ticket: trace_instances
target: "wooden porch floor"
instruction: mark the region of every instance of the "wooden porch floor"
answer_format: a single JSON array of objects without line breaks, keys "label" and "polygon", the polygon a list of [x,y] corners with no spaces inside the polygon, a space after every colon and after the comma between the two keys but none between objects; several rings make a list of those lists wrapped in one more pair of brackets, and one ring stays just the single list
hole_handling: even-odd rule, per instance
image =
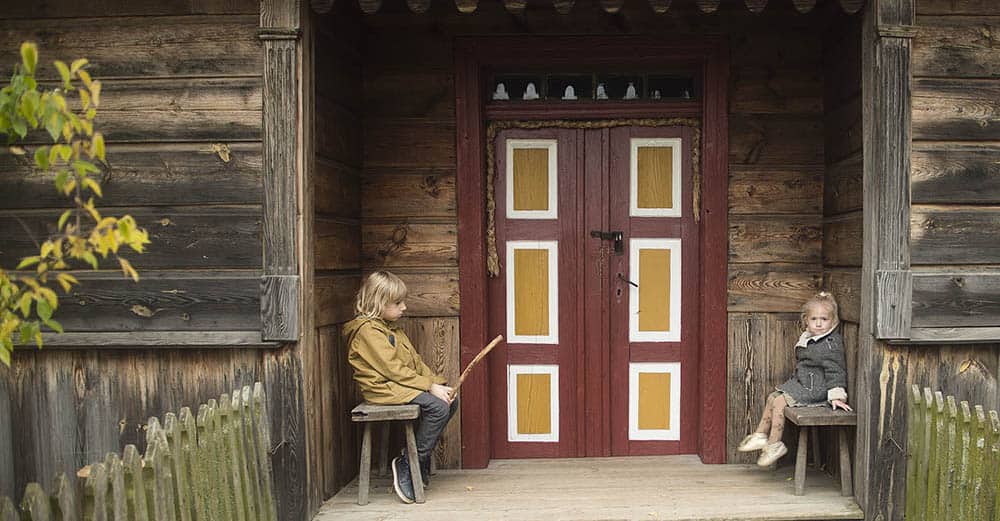
[{"label": "wooden porch floor", "polygon": [[713,521],[864,519],[863,513],[853,499],[839,496],[839,483],[822,473],[810,471],[806,483],[806,496],[793,495],[792,466],[786,466],[772,472],[749,465],[705,465],[695,456],[566,459],[493,460],[486,470],[440,470],[432,479],[425,505],[403,505],[391,490],[391,479],[373,478],[369,505],[357,506],[357,480],[353,482],[324,504],[313,521],[392,520],[422,521],[562,520]]}]

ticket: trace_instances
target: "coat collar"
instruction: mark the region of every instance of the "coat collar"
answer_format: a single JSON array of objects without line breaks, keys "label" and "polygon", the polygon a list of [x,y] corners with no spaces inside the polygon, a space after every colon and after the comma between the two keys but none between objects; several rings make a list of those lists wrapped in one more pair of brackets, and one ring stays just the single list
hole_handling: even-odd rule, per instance
[{"label": "coat collar", "polygon": [[808,331],[804,331],[795,345],[795,347],[806,347],[810,341],[815,342],[820,340],[826,337],[832,333],[837,327],[832,327],[831,329],[824,333],[815,336],[811,336]]}]

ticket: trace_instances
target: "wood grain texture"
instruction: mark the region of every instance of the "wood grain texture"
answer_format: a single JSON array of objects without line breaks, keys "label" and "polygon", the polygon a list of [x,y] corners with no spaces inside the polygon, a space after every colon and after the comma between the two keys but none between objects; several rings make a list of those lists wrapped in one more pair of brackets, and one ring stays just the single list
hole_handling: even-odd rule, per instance
[{"label": "wood grain texture", "polygon": [[833,218],[826,219],[823,226],[823,265],[828,266],[862,266],[863,229],[862,214],[856,211]]},{"label": "wood grain texture", "polygon": [[849,212],[862,210],[863,174],[862,156],[859,152],[827,166],[825,174],[823,190],[823,211],[825,216],[832,216]]},{"label": "wood grain texture", "polygon": [[[93,24],[82,23],[72,18],[42,19],[27,25],[18,20],[0,20],[0,62],[3,76],[9,76],[11,64],[18,63],[17,50],[21,41],[30,40],[37,42],[43,51],[39,61],[44,64],[56,59],[72,60],[81,57],[89,58],[91,76],[104,80],[115,78],[182,76],[260,76],[263,65],[262,47],[256,36],[259,18],[255,15],[241,16],[122,17],[109,19]],[[59,78],[55,67],[47,66],[40,69],[38,77],[46,79]]]},{"label": "wood grain texture", "polygon": [[837,299],[840,311],[840,317],[842,321],[848,321],[856,323],[860,322],[861,273],[859,268],[830,268],[824,267],[823,287]]},{"label": "wood grain texture", "polygon": [[996,5],[990,0],[917,0],[915,3],[917,11],[917,15],[997,15]]},{"label": "wood grain texture", "polygon": [[317,327],[321,327],[344,322],[354,317],[354,299],[362,281],[361,274],[357,272],[344,272],[342,273],[328,273],[318,274],[315,279],[315,319]]},{"label": "wood grain texture", "polygon": [[956,271],[951,273],[913,273],[913,327],[977,327],[1000,326],[1000,275],[993,273],[981,273]]},{"label": "wood grain texture", "polygon": [[367,171],[363,183],[362,205],[363,215],[366,219],[419,217],[426,218],[453,218],[457,217],[456,176],[454,169],[397,169],[387,168]]},{"label": "wood grain texture", "polygon": [[361,130],[361,122],[357,115],[338,104],[330,101],[320,96],[316,101],[316,150],[319,157],[336,161],[359,168],[362,164],[363,134]]},{"label": "wood grain texture", "polygon": [[900,339],[909,337],[912,311],[912,272],[908,270],[876,270],[874,280],[875,285],[874,308],[876,312],[874,319],[874,333],[876,337],[883,339]]},{"label": "wood grain texture", "polygon": [[400,268],[393,270],[406,284],[408,288],[407,304],[408,308],[406,314],[411,317],[447,317],[459,315],[459,298],[458,271],[453,269],[407,268]]},{"label": "wood grain texture", "polygon": [[1000,204],[1000,164],[995,160],[1000,150],[995,144],[971,144],[921,143],[914,147],[910,180],[913,204]]},{"label": "wood grain texture", "polygon": [[155,0],[102,0],[84,5],[77,2],[66,0],[51,0],[34,4],[11,4],[3,13],[4,19],[27,18],[32,19],[70,17],[107,17],[173,15],[207,15],[236,14],[257,15],[259,7],[259,0],[200,0],[191,2],[169,3],[162,3]]},{"label": "wood grain texture", "polygon": [[361,269],[361,226],[355,222],[348,222],[320,217],[316,219],[314,229],[315,266],[316,270],[342,270]]},{"label": "wood grain texture", "polygon": [[822,87],[823,83],[821,70],[814,63],[783,68],[779,58],[777,64],[763,64],[756,66],[743,66],[735,63],[730,80],[732,85],[730,112],[742,114],[820,114],[823,110]]},{"label": "wood grain texture", "polygon": [[434,167],[443,168],[452,167],[455,163],[455,131],[454,122],[450,120],[433,120],[394,118],[390,119],[368,118],[366,122],[365,138],[366,142],[364,153],[365,167]]},{"label": "wood grain texture", "polygon": [[[107,156],[108,166],[103,169],[102,182],[103,196],[100,201],[101,208],[142,205],[217,204],[261,204],[261,154],[259,144],[229,144],[229,161],[225,161],[213,150],[211,144],[157,145],[120,145],[108,147]],[[63,206],[67,201],[54,188],[55,175],[50,173],[37,173],[23,158],[4,152],[0,156],[0,171],[7,181],[5,188],[0,194],[0,207],[5,209],[26,208],[49,208]]]},{"label": "wood grain texture", "polygon": [[917,19],[918,32],[913,44],[913,73],[915,77],[980,78],[1000,78],[1000,58],[994,50],[995,43],[994,36],[1000,30],[1000,17],[992,16],[949,16],[947,17],[921,17]]},{"label": "wood grain texture", "polygon": [[754,214],[819,214],[822,209],[823,181],[823,171],[821,167],[810,167],[790,168],[779,165],[745,165],[737,164],[730,167],[729,184],[729,215]]},{"label": "wood grain texture", "polygon": [[729,156],[730,164],[782,164],[787,165],[822,164],[824,155],[822,125],[816,118],[803,116],[731,114],[729,121]]},{"label": "wood grain texture", "polygon": [[1000,248],[997,235],[1000,231],[1000,208],[992,207],[915,205],[912,210],[910,234],[913,264],[994,264],[1000,253]]},{"label": "wood grain texture", "polygon": [[1000,138],[1000,79],[981,80],[963,79],[925,79],[914,79],[912,100],[913,140],[946,140],[960,138],[964,140],[996,140]]},{"label": "wood grain texture", "polygon": [[309,499],[305,491],[309,485],[306,458],[306,432],[303,397],[303,370],[299,356],[295,354],[294,347],[287,347],[280,350],[270,351],[263,353],[263,381],[268,391],[268,410],[272,412],[270,430],[272,439],[284,442],[275,444],[270,453],[275,489],[275,500],[279,508],[279,521],[297,521],[305,518]]},{"label": "wood grain texture", "polygon": [[[144,254],[124,253],[140,272],[145,269],[194,268],[240,268],[259,269],[261,265],[260,226],[260,207],[252,206],[225,207],[206,206],[202,207],[160,207],[122,208],[115,212],[119,215],[132,215],[141,226],[148,230],[151,243]],[[53,232],[61,210],[25,210],[0,214],[0,253],[5,258],[20,258],[35,250],[35,241],[44,240]]]},{"label": "wood grain texture", "polygon": [[363,92],[366,117],[408,117],[425,118],[441,120],[454,117],[454,76],[452,71],[426,70],[400,70],[386,69],[374,64],[371,72],[365,75]]},{"label": "wood grain texture", "polygon": [[797,264],[767,263],[765,264],[731,264],[729,270],[728,293],[728,304],[727,308],[730,313],[737,312],[797,312],[803,303],[819,291],[822,273],[818,266],[814,267]]},{"label": "wood grain texture", "polygon": [[316,172],[314,178],[314,196],[316,212],[325,216],[352,219],[357,219],[361,216],[362,200],[362,193],[360,174],[360,169],[341,163],[317,157],[316,164]]},{"label": "wood grain texture", "polygon": [[958,401],[964,400],[974,404],[979,404],[989,410],[996,410],[1000,404],[1000,396],[997,385],[997,372],[1000,365],[996,343],[984,343],[979,345],[958,345],[940,344],[911,350],[905,361],[907,365],[907,383],[939,390],[944,393],[954,395]]},{"label": "wood grain texture", "polygon": [[457,232],[455,224],[404,223],[394,224],[365,224],[362,231],[363,243],[363,260],[366,267],[376,268],[415,267],[458,267]]},{"label": "wood grain texture", "polygon": [[822,238],[820,222],[814,216],[733,216],[729,223],[729,263],[789,262],[794,263],[819,264]]},{"label": "wood grain texture", "polygon": [[824,155],[827,163],[841,161],[861,152],[863,136],[861,104],[862,106],[862,99],[860,95],[847,100],[842,104],[831,108],[824,116],[824,126],[825,146]]}]

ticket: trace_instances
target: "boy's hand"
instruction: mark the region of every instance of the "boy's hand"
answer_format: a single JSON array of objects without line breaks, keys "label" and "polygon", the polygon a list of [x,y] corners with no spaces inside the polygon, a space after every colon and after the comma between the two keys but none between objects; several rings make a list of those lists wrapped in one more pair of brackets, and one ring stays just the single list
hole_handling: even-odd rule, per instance
[{"label": "boy's hand", "polygon": [[428,392],[434,396],[449,404],[454,400],[451,395],[453,388],[448,386],[438,384],[434,383],[431,387]]},{"label": "boy's hand", "polygon": [[839,407],[846,411],[852,411],[852,408],[845,402],[841,400],[833,400],[831,403],[833,410],[835,410]]}]

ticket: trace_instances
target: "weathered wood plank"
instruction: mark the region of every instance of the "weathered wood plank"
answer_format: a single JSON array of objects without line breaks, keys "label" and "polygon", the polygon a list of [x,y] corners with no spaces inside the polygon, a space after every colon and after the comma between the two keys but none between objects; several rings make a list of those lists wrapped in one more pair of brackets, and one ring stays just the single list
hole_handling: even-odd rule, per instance
[{"label": "weathered wood plank", "polygon": [[764,264],[731,264],[729,268],[728,291],[728,312],[797,312],[803,303],[815,294],[819,289],[822,276],[819,266],[813,268],[799,264],[768,263]]},{"label": "weathered wood plank", "polygon": [[35,19],[43,18],[90,17],[99,16],[116,17],[127,16],[206,15],[242,14],[256,15],[259,8],[259,0],[201,0],[194,2],[172,2],[164,3],[157,0],[101,0],[84,4],[67,0],[59,0],[32,4],[10,4],[2,15],[4,19],[26,18]]},{"label": "weathered wood plank", "polygon": [[726,405],[727,415],[727,463],[749,463],[754,459],[750,454],[737,452],[736,448],[742,438],[755,429],[762,413],[767,392],[766,388],[770,368],[767,364],[767,322],[764,314],[730,314],[728,324],[729,339],[728,344],[727,385],[729,398]]},{"label": "weathered wood plank", "polygon": [[332,274],[318,274],[315,279],[315,292],[316,312],[315,320],[318,327],[345,322],[354,317],[354,302],[355,296],[362,282],[362,278],[360,272],[347,272]]},{"label": "weathered wood plank", "polygon": [[455,109],[454,75],[452,71],[429,70],[401,71],[382,68],[376,65],[371,71],[364,76],[364,98],[365,116],[377,118],[388,117],[446,119],[454,117]]},{"label": "weathered wood plank", "polygon": [[918,0],[915,2],[918,15],[997,15],[996,4],[991,0]]},{"label": "weathered wood plank", "polygon": [[[125,351],[153,347],[197,348],[201,349],[210,348],[242,347],[247,348],[275,348],[277,343],[262,340],[260,329],[249,331],[157,331],[117,332],[67,332],[62,334],[50,333],[42,333],[44,345],[51,350],[64,349],[91,348],[97,344],[104,349]],[[30,350],[33,346],[15,346],[19,349]]]},{"label": "weathered wood plank", "polygon": [[12,405],[13,389],[12,371],[6,370],[0,373],[0,497],[16,497],[15,488],[15,477],[14,473],[15,455],[13,441]]},{"label": "weathered wood plank", "polygon": [[[328,19],[328,23],[319,24],[321,28],[330,25],[336,25],[331,35],[328,31],[319,30],[315,32],[315,44],[317,49],[321,49],[323,64],[315,68],[315,90],[317,98],[325,97],[352,110],[360,110],[363,106],[363,99],[367,92],[363,88],[362,59],[359,50],[359,41],[352,41],[351,36],[360,41],[360,35],[345,36],[346,32],[352,30],[343,26],[350,23],[356,27],[352,31],[362,30],[363,24],[358,20],[352,20],[352,13],[337,13]],[[398,90],[394,95],[399,96]]]},{"label": "weathered wood plank", "polygon": [[912,209],[910,239],[912,246],[912,264],[994,264],[1000,256],[1000,207],[979,207],[914,205]]},{"label": "weathered wood plank", "polygon": [[266,353],[264,357],[264,384],[268,392],[267,410],[276,412],[271,417],[270,432],[272,439],[279,439],[285,442],[272,447],[269,454],[274,472],[273,481],[280,484],[275,490],[275,500],[279,506],[281,521],[297,521],[307,517],[304,490],[309,486],[306,463],[302,379],[303,369],[293,347]]},{"label": "weathered wood plank", "polygon": [[361,269],[361,251],[362,241],[361,226],[356,222],[346,222],[323,218],[317,218],[314,225],[315,268],[322,270],[334,270]]},{"label": "weathered wood plank", "polygon": [[825,148],[824,153],[827,163],[840,161],[860,152],[863,144],[862,110],[862,97],[858,96],[849,99],[845,103],[830,110],[824,115],[824,142]]},{"label": "weathered wood plank", "polygon": [[443,269],[439,270],[399,268],[393,270],[406,284],[408,288],[407,304],[408,308],[406,314],[411,317],[437,317],[458,316],[459,308],[458,269]]},{"label": "weathered wood plank", "polygon": [[913,279],[913,327],[975,327],[1000,326],[1000,274],[988,274],[955,272],[929,274],[915,273]]},{"label": "weathered wood plank", "polygon": [[908,270],[876,270],[874,274],[874,333],[877,338],[892,339],[908,338],[910,329],[912,310],[912,273]]},{"label": "weathered wood plank", "polygon": [[995,51],[994,35],[1000,33],[1000,17],[990,16],[964,16],[932,17],[924,16],[917,19],[918,32],[913,45],[912,68],[914,77],[985,78],[1000,78],[1000,58]]},{"label": "weathered wood plank", "polygon": [[[316,152],[319,157],[330,159],[358,167],[362,164],[363,150],[372,141],[366,137],[363,141],[361,122],[358,116],[341,106],[322,97],[316,97],[316,119],[315,124]],[[393,142],[394,146],[405,148],[402,144],[408,140]]]},{"label": "weathered wood plank", "polygon": [[[107,153],[108,164],[103,173],[101,207],[153,205],[240,204],[261,204],[261,153],[259,144],[247,143],[228,144],[228,160],[212,150],[213,144],[123,145],[109,145]],[[5,188],[0,194],[0,207],[7,209],[61,207],[67,205],[67,199],[59,194],[54,187],[55,173],[36,173],[26,160],[10,154],[4,150],[0,155],[0,170],[5,180]]]},{"label": "weathered wood plank", "polygon": [[364,163],[366,168],[376,167],[422,167],[453,168],[456,160],[455,135],[455,125],[453,120],[408,119],[400,118],[367,118],[365,132]]},{"label": "weathered wood plank", "polygon": [[729,179],[729,215],[754,214],[819,214],[822,210],[823,180],[823,167],[786,168],[781,166],[731,165]]},{"label": "weathered wood plank", "polygon": [[1000,163],[996,159],[1000,149],[996,144],[961,144],[922,143],[916,145],[912,155],[911,186],[913,204],[990,204],[1000,203]]},{"label": "weathered wood plank", "polygon": [[786,68],[772,65],[744,66],[737,65],[731,73],[730,82],[733,87],[730,93],[730,112],[744,114],[821,114],[823,110],[822,87],[822,73],[817,63]]},{"label": "weathered wood plank", "polygon": [[366,219],[419,217],[444,217],[453,218],[457,215],[456,174],[453,167],[442,169],[384,169],[366,170],[363,182],[362,199],[362,214]]},{"label": "weathered wood plank", "polygon": [[[159,142],[181,143],[210,141],[208,142],[257,141],[261,140],[261,113],[257,110],[224,111],[190,110],[172,112],[140,110],[125,110],[117,111],[105,110],[100,112],[96,120],[108,143],[130,143]],[[45,132],[32,132],[25,138],[24,143],[30,145],[51,144],[51,138]]]},{"label": "weathered wood plank", "polygon": [[960,138],[964,140],[996,140],[1000,138],[1000,80],[944,79],[914,79],[912,102],[912,131],[914,140],[944,140]]},{"label": "weathered wood plank", "polygon": [[841,320],[860,323],[860,315],[861,273],[859,269],[827,268],[824,272],[823,288],[832,293],[838,302]]},{"label": "weathered wood plank", "polygon": [[[0,67],[3,77],[9,76],[11,64],[20,62],[17,54],[20,41],[31,40],[37,42],[44,53],[40,57],[40,64],[56,59],[70,60],[80,57],[89,58],[91,75],[103,80],[124,77],[189,76],[259,76],[262,69],[262,48],[256,36],[258,16],[237,16],[125,17],[101,20],[97,23],[81,23],[80,19],[68,18],[38,20],[26,25],[20,20],[0,20]],[[56,69],[50,66],[40,68],[39,77],[49,79],[59,78]]]},{"label": "weathered wood plank", "polygon": [[824,159],[822,122],[815,117],[776,115],[751,115],[731,114],[729,121],[729,164],[822,165]]},{"label": "weathered wood plank", "polygon": [[129,502],[132,518],[136,521],[150,521],[151,518],[146,493],[147,487],[145,483],[141,458],[134,444],[127,444],[123,452],[123,479],[125,488],[130,492]]},{"label": "weathered wood plank", "polygon": [[314,192],[315,209],[317,213],[342,218],[357,218],[361,213],[363,193],[361,187],[360,170],[341,163],[330,161],[323,158],[317,157],[314,179]]},{"label": "weathered wood plank", "polygon": [[848,157],[827,166],[824,182],[823,197],[823,207],[824,215],[831,216],[862,209],[863,189],[863,167],[861,154],[854,154]]},{"label": "weathered wood plank", "polygon": [[829,266],[861,266],[863,241],[862,218],[861,212],[853,212],[839,217],[825,219],[823,227],[823,264]]},{"label": "weathered wood plank", "polygon": [[[261,214],[257,206],[213,207],[157,207],[123,208],[115,212],[119,215],[132,215],[141,226],[148,230],[151,243],[144,254],[126,255],[141,273],[145,269],[182,268],[244,268],[259,269],[262,263],[260,236]],[[53,232],[61,210],[24,210],[0,214],[0,254],[5,258],[19,258],[37,251],[35,241],[44,240]]]},{"label": "weathered wood plank", "polygon": [[428,224],[403,222],[398,224],[367,224],[362,228],[363,248],[363,257],[365,266],[376,268],[387,267],[391,268],[402,267],[443,267],[448,266],[457,267],[458,262],[457,230],[455,224]]},{"label": "weathered wood plank", "polygon": [[812,263],[819,264],[821,245],[821,225],[817,217],[801,216],[735,216],[729,220],[729,263],[785,262]]}]

